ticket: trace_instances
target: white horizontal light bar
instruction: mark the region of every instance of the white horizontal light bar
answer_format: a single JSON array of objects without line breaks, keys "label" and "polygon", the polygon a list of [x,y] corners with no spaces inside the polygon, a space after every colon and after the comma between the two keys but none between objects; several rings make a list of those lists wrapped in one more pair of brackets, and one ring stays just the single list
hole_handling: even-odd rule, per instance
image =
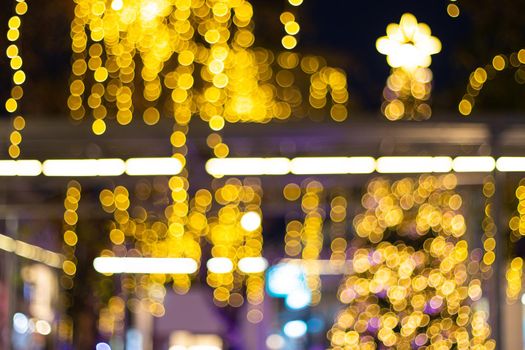
[{"label": "white horizontal light bar", "polygon": [[50,251],[29,243],[14,239],[6,235],[0,234],[0,249],[17,255],[30,260],[36,261],[55,268],[62,268],[62,264],[65,259],[63,255]]},{"label": "white horizontal light bar", "polygon": [[263,257],[246,257],[239,260],[238,265],[240,271],[248,274],[253,273],[261,273],[265,271],[267,269],[268,265],[268,261]]},{"label": "white horizontal light bar", "polygon": [[223,257],[215,257],[217,258],[212,258],[208,260],[206,265],[208,269],[210,272],[219,274],[228,273],[232,271],[233,269],[233,263],[229,258]]},{"label": "white horizontal light bar", "polygon": [[[283,175],[291,173],[298,175],[347,174],[367,174],[372,172],[397,174],[410,173],[447,173],[452,171],[461,172],[491,172],[495,169],[496,161],[493,157],[478,156],[466,157],[461,156],[454,159],[448,156],[391,156],[375,159],[371,157],[299,157],[289,160],[285,158],[279,158],[290,162],[289,173],[284,166],[275,171],[274,175],[279,174]],[[267,168],[272,163],[264,163],[268,160],[276,158],[213,158],[207,162],[206,169],[209,174],[216,177],[221,177],[227,175],[267,175],[273,173]],[[525,172],[525,157],[502,157],[498,171],[520,171]]]},{"label": "white horizontal light bar", "polygon": [[490,172],[495,169],[496,163],[493,157],[483,156],[479,156],[477,157],[456,157],[453,162],[453,167],[454,171],[459,172]]},{"label": "white horizontal light bar", "polygon": [[123,160],[119,159],[50,159],[43,162],[43,173],[47,176],[56,176],[60,177],[65,176],[69,177],[78,176],[118,176],[123,174],[125,170],[125,164]]},{"label": "white horizontal light bar", "polygon": [[299,175],[316,174],[351,174],[372,173],[375,168],[375,160],[371,157],[298,157],[291,160],[291,173]]},{"label": "white horizontal light bar", "polygon": [[159,157],[157,158],[131,158],[126,161],[126,174],[133,176],[164,175],[174,175],[179,174],[182,170],[183,166],[179,159],[175,158],[165,157]]},{"label": "white horizontal light bar", "polygon": [[136,257],[99,257],[93,260],[93,266],[97,272],[107,274],[135,273],[140,274],[191,274],[197,271],[198,265],[194,259],[188,258],[158,258]]},{"label": "white horizontal light bar", "polygon": [[[299,175],[332,174],[368,174],[373,172],[398,174],[409,173],[444,173],[452,171],[461,172],[490,172],[496,169],[503,172],[525,172],[525,157],[500,157],[497,161],[492,157],[457,157],[453,159],[447,156],[430,157],[406,156],[394,157],[381,157],[376,160],[372,157],[299,157],[290,159],[282,157],[274,158],[212,158],[206,164],[206,170],[211,176],[220,177],[230,175],[285,175],[290,173]],[[42,174],[46,176],[65,177],[119,176],[125,173],[131,176],[143,176],[176,175],[182,171],[183,165],[177,158],[165,157],[155,158],[131,158],[126,161],[117,158],[99,159],[50,159],[43,162],[36,160],[0,160],[0,177],[23,176],[37,176]]]},{"label": "white horizontal light bar", "polygon": [[179,159],[167,157],[160,157],[156,158],[131,158],[126,161],[117,158],[95,159],[52,159],[46,160],[42,163],[37,160],[0,160],[0,177],[7,176],[37,176],[43,173],[45,176],[58,177],[84,177],[107,176],[119,176],[125,173],[131,176],[143,176],[174,175],[179,174],[182,169],[182,165]]},{"label": "white horizontal light bar", "polygon": [[215,158],[208,160],[205,166],[208,173],[216,177],[221,177],[227,175],[282,175],[290,173],[290,160],[282,157],[278,157],[276,158]]},{"label": "white horizontal light bar", "polygon": [[42,172],[42,164],[37,160],[0,160],[0,176],[39,176]]},{"label": "white horizontal light bar", "polygon": [[496,161],[496,166],[497,170],[504,172],[525,172],[525,157],[501,157]]},{"label": "white horizontal light bar", "polygon": [[415,157],[380,157],[377,161],[376,171],[380,173],[420,173],[443,172],[450,172],[452,168],[452,159],[449,157]]}]

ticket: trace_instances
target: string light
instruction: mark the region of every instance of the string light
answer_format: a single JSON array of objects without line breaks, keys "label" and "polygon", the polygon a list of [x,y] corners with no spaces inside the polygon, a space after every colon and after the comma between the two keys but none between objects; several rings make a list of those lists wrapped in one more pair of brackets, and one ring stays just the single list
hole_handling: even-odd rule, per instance
[{"label": "string light", "polygon": [[62,296],[65,301],[63,304],[65,309],[58,322],[59,335],[61,339],[67,343],[71,343],[73,339],[73,322],[68,313],[68,309],[72,306],[72,296],[69,291],[74,287],[74,280],[77,273],[77,266],[78,262],[76,256],[76,249],[79,240],[77,232],[78,217],[77,213],[81,196],[81,186],[77,181],[71,180],[67,186],[66,196],[64,202],[64,209],[62,230],[63,236],[63,248],[64,260],[62,264],[62,275],[60,279],[60,283],[64,291]]},{"label": "string light", "polygon": [[209,225],[208,238],[212,244],[211,252],[213,257],[208,263],[213,262],[216,268],[212,268],[211,264],[208,265],[207,283],[214,288],[214,301],[216,305],[223,307],[228,305],[234,307],[240,307],[245,302],[241,289],[244,281],[246,285],[246,298],[249,304],[248,320],[253,323],[258,323],[262,318],[262,311],[260,307],[264,297],[264,285],[263,274],[266,267],[266,262],[262,257],[262,233],[260,207],[262,192],[259,182],[247,179],[243,183],[237,179],[233,178],[228,180],[214,192],[215,201],[220,205],[220,209],[209,218]]},{"label": "string light", "polygon": [[[510,241],[515,243],[525,236],[525,210],[522,208],[525,208],[525,181],[523,178],[519,183],[519,185],[515,192],[516,199],[518,200],[517,209],[513,216],[509,219],[509,227],[511,231],[510,236]],[[522,290],[523,260],[521,257],[516,257],[508,264],[505,276],[507,283],[506,295],[509,302],[515,302],[520,297]]]},{"label": "string light", "polygon": [[330,236],[331,240],[330,245],[331,251],[330,262],[336,267],[343,267],[346,263],[346,254],[348,243],[346,238],[347,226],[346,228],[348,204],[346,197],[341,195],[338,195],[333,197],[330,203]]},{"label": "string light", "polygon": [[8,149],[8,153],[11,158],[15,159],[20,156],[20,145],[22,141],[22,131],[25,127],[26,122],[24,117],[20,113],[20,103],[24,94],[23,85],[26,80],[26,73],[22,70],[23,64],[23,60],[20,53],[20,31],[23,16],[27,13],[28,6],[25,0],[15,1],[15,15],[11,16],[8,22],[7,40],[11,43],[6,50],[6,56],[10,61],[10,65],[12,72],[12,78],[13,86],[10,93],[10,97],[5,101],[5,110],[12,115],[12,130],[9,137],[10,144]]},{"label": "string light", "polygon": [[479,267],[481,271],[483,280],[489,279],[492,274],[492,266],[495,261],[496,255],[495,257],[496,239],[495,241],[496,228],[492,214],[492,210],[493,206],[492,202],[492,198],[495,192],[495,184],[492,176],[489,176],[484,179],[483,188],[483,194],[485,197],[484,214],[484,218],[482,222],[483,238],[482,236],[483,248],[483,256]]},{"label": "string light", "polygon": [[[300,26],[296,20],[297,10],[291,11],[286,10],[280,14],[280,20],[284,27],[285,34],[280,42],[285,49],[290,50],[294,49],[297,45],[297,40],[296,36],[298,35],[300,30]],[[303,0],[288,0],[288,4],[296,8],[300,6],[303,2]]]},{"label": "string light", "polygon": [[493,56],[491,63],[487,64],[483,67],[476,68],[470,75],[466,91],[458,105],[458,109],[461,115],[466,116],[470,115],[475,105],[476,99],[487,82],[495,78],[498,74],[498,73],[508,69],[515,69],[514,78],[518,84],[525,84],[525,49],[522,49],[517,52],[513,52],[509,55],[500,54]]}]

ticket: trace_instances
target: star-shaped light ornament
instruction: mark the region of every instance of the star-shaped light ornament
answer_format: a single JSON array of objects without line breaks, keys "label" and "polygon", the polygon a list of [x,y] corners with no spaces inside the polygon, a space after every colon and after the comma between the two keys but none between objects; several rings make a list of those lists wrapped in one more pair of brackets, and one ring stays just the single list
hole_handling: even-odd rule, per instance
[{"label": "star-shaped light ornament", "polygon": [[431,62],[431,55],[441,52],[441,42],[437,37],[431,36],[431,29],[427,24],[418,22],[415,16],[409,13],[402,14],[400,24],[392,23],[388,25],[386,31],[387,35],[379,38],[376,42],[376,48],[382,54],[387,55],[387,62],[393,68],[402,68],[411,71],[419,67],[425,68],[430,66]]}]

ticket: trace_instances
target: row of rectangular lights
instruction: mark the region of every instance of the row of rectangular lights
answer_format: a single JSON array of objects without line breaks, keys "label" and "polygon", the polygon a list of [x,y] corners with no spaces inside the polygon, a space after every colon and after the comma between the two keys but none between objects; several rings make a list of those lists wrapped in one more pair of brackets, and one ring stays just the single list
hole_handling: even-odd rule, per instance
[{"label": "row of rectangular lights", "polygon": [[[133,273],[144,274],[191,274],[196,272],[198,268],[198,264],[194,259],[188,258],[161,258],[139,257],[99,257],[94,259],[93,266],[97,272],[105,274],[129,274]],[[267,260],[262,257],[246,257],[239,260],[238,267],[240,271],[247,274],[264,272],[268,266]],[[233,262],[227,258],[211,258],[206,264],[209,271],[215,273],[230,273],[233,269]]]},{"label": "row of rectangular lights", "polygon": [[63,177],[69,177],[80,176],[84,177],[103,176],[119,176],[125,173],[130,176],[167,175],[175,175],[180,173],[182,169],[182,164],[179,159],[167,157],[159,157],[155,158],[131,158],[125,161],[117,158],[97,159],[50,159],[43,162],[36,160],[0,160],[0,176],[37,176],[43,174],[46,176]]},{"label": "row of rectangular lights", "polygon": [[452,171],[459,172],[491,172],[495,169],[504,172],[525,172],[525,157],[501,157],[497,159],[489,156],[461,156],[453,158],[446,156],[387,156],[376,159],[372,157],[299,157],[291,159],[282,157],[272,158],[212,158],[206,164],[206,170],[211,176],[218,177],[233,175],[284,175],[288,174],[303,175],[330,174],[369,174],[374,172],[383,173],[447,173]]},{"label": "row of rectangular lights", "polygon": [[65,259],[63,255],[47,250],[35,245],[30,244],[26,242],[14,239],[6,235],[0,234],[0,250],[15,254],[21,257],[38,262],[42,263],[51,267],[58,268],[62,268],[62,265]]},{"label": "row of rectangular lights", "polygon": [[[432,157],[428,156],[395,156],[376,158],[370,157],[299,157],[291,159],[282,157],[270,158],[212,158],[206,164],[206,172],[215,177],[230,175],[285,175],[290,173],[298,175],[331,174],[369,174],[375,171],[379,173],[446,173],[451,171],[460,172],[490,172],[496,169],[503,172],[525,172],[525,157],[501,157],[497,159],[487,156],[462,156],[454,158],[443,156]],[[142,176],[175,175],[180,173],[183,166],[178,158],[162,157],[154,158],[131,158],[126,161],[118,158],[96,159],[50,159],[43,162],[36,160],[0,160],[0,176],[36,176],[41,175],[59,177],[68,177],[119,176],[125,174],[132,176]]]},{"label": "row of rectangular lights", "polygon": [[[188,258],[162,258],[140,257],[98,257],[93,262],[93,266],[97,272],[105,274],[154,274],[158,273],[169,274],[190,274],[195,273],[198,269],[198,264],[194,259]],[[282,263],[296,265],[302,265],[307,271],[322,275],[334,275],[347,274],[352,271],[351,261],[345,261],[341,264],[330,260],[320,260],[284,259],[279,262]],[[240,271],[247,274],[254,273],[263,273],[268,267],[268,261],[263,257],[246,257],[239,260],[238,267]],[[231,259],[224,257],[216,257],[208,260],[206,266],[210,272],[219,274],[228,273],[233,270],[234,265]]]}]

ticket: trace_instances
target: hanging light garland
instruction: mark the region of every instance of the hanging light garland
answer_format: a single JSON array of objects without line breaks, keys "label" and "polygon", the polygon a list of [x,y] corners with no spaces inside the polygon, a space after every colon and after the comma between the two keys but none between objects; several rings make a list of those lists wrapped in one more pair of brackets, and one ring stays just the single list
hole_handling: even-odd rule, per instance
[{"label": "hanging light garland", "polygon": [[11,16],[8,22],[7,40],[12,43],[6,48],[6,55],[10,62],[10,66],[12,70],[12,81],[14,85],[11,90],[10,97],[6,100],[5,105],[6,111],[12,115],[12,130],[9,137],[10,144],[8,148],[8,153],[10,157],[14,159],[19,157],[21,152],[20,147],[22,140],[22,136],[21,132],[25,127],[26,122],[24,117],[20,113],[20,103],[24,94],[23,85],[26,80],[26,73],[22,70],[23,60],[21,56],[19,40],[20,40],[20,31],[23,16],[27,13],[28,7],[26,1],[16,1],[15,10],[16,15]]},{"label": "hanging light garland", "polygon": [[[519,184],[515,192],[515,196],[518,201],[516,213],[509,219],[510,236],[510,241],[515,243],[525,236],[525,180],[522,179]],[[523,280],[523,259],[520,257],[514,257],[507,266],[505,277],[507,282],[506,294],[508,302],[516,302],[522,293],[523,287],[522,288]]]},{"label": "hanging light garland", "polygon": [[59,336],[61,340],[67,344],[71,343],[73,339],[73,322],[67,310],[72,306],[72,297],[69,293],[74,288],[74,279],[76,275],[78,262],[76,256],[76,249],[78,242],[78,237],[76,228],[78,223],[78,216],[77,212],[81,196],[81,186],[77,181],[71,180],[67,186],[66,196],[64,202],[64,209],[62,229],[63,235],[63,253],[65,257],[62,268],[63,273],[60,279],[60,284],[64,291],[61,296],[65,309],[58,322]]},{"label": "hanging light garland", "polygon": [[330,240],[331,238],[330,246],[331,252],[330,261],[334,266],[341,267],[346,263],[347,258],[347,254],[346,254],[348,246],[347,242],[347,217],[348,203],[346,197],[341,195],[335,195],[330,202]]},{"label": "hanging light garland", "polygon": [[483,188],[483,194],[485,197],[484,214],[484,218],[482,223],[483,235],[482,239],[483,243],[483,257],[480,264],[480,268],[483,280],[488,280],[491,276],[493,271],[492,266],[495,261],[496,255],[495,257],[496,239],[495,241],[496,228],[492,214],[492,198],[495,192],[495,184],[492,176],[489,176],[484,179]]},{"label": "hanging light garland", "polygon": [[216,213],[209,217],[209,229],[206,236],[212,245],[211,253],[213,258],[208,262],[208,272],[207,281],[210,286],[214,288],[214,302],[221,307],[228,306],[239,307],[245,303],[242,291],[244,283],[246,286],[246,299],[249,305],[247,317],[250,322],[257,323],[261,321],[263,313],[260,307],[264,297],[264,283],[263,274],[264,270],[248,271],[241,266],[241,260],[262,257],[262,246],[263,242],[261,222],[262,218],[260,206],[262,198],[262,190],[258,181],[247,179],[243,181],[233,178],[227,180],[225,184],[217,189],[214,195],[216,203],[221,207]]},{"label": "hanging light garland", "polygon": [[525,84],[525,49],[522,49],[517,52],[513,52],[509,55],[500,54],[493,56],[491,63],[484,66],[476,68],[470,75],[466,91],[458,105],[459,112],[464,116],[468,116],[471,114],[476,102],[476,98],[480,93],[487,82],[493,79],[501,72],[505,70],[515,68],[514,79],[519,84]]},{"label": "hanging light garland", "polygon": [[[297,45],[297,36],[300,30],[300,26],[296,20],[297,11],[284,11],[280,16],[280,20],[284,27],[285,34],[280,42],[285,49],[290,50],[294,49]],[[303,0],[288,0],[287,3],[294,7],[299,7],[303,2]]]}]

